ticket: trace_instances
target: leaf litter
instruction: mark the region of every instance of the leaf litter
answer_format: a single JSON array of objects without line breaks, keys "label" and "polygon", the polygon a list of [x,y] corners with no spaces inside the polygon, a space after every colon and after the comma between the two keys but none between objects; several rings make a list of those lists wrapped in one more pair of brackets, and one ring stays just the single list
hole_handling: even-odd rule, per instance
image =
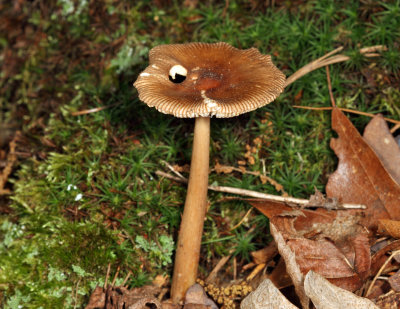
[{"label": "leaf litter", "polygon": [[[298,208],[296,211],[286,205],[262,201],[252,201],[251,204],[269,218],[271,223],[271,232],[277,245],[278,250],[286,265],[282,272],[287,272],[291,279],[303,308],[309,308],[310,298],[316,308],[397,308],[399,297],[391,295],[398,292],[399,286],[400,263],[392,256],[387,256],[399,249],[400,227],[400,187],[394,179],[393,172],[382,163],[379,156],[386,156],[388,164],[394,163],[398,148],[386,148],[385,138],[389,139],[390,132],[381,116],[376,116],[367,127],[363,138],[339,108],[332,108],[332,127],[338,134],[338,138],[331,140],[331,147],[339,158],[337,170],[330,176],[326,189],[328,197],[343,203],[356,203],[365,205],[367,209],[347,210],[311,209]],[[374,294],[370,293],[376,282],[382,277],[386,284],[380,284]],[[365,298],[361,298],[351,292],[371,298],[377,305]],[[381,139],[385,145],[379,144],[376,139]],[[307,277],[314,280],[305,282]],[[326,286],[320,280],[326,280]],[[374,132],[371,137],[371,128]]]}]

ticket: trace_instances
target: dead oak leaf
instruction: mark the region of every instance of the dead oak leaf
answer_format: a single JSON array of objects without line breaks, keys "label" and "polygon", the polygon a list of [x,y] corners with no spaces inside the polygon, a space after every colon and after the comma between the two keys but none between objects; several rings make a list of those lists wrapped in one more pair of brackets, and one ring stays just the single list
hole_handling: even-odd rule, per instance
[{"label": "dead oak leaf", "polygon": [[365,128],[364,131],[363,137],[378,156],[390,175],[391,175],[398,184],[400,184],[400,148],[395,139],[390,132],[389,128],[387,124],[382,115],[379,114],[372,118],[372,119]]},{"label": "dead oak leaf", "polygon": [[368,144],[362,137],[346,116],[339,109],[335,108],[332,111],[332,128],[338,133],[339,137],[331,140],[331,147],[339,158],[339,162],[337,170],[330,176],[326,188],[327,196],[339,198],[341,203],[348,203],[363,204],[367,206],[367,209],[363,211],[366,217],[363,223],[366,227],[372,228],[376,228],[378,219],[400,219],[400,187],[387,172],[378,157]]},{"label": "dead oak leaf", "polygon": [[[313,210],[305,209],[294,210],[287,206],[258,201],[251,204],[268,217],[271,223],[283,238],[284,242],[278,245],[279,252],[287,265],[294,262],[289,260],[286,251],[292,252],[299,269],[303,275],[312,270],[321,274],[337,286],[353,291],[359,288],[362,284],[364,279],[368,276],[371,264],[370,246],[363,227],[359,223],[361,217],[350,214],[346,211],[328,211],[324,209]],[[283,248],[287,248],[284,253]]]}]

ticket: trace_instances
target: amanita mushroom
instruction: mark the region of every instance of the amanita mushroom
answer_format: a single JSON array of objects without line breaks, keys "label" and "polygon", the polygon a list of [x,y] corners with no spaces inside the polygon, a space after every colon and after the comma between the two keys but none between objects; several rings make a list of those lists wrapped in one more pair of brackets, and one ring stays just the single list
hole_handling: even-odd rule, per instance
[{"label": "amanita mushroom", "polygon": [[273,65],[270,55],[263,55],[256,49],[239,50],[226,43],[221,42],[216,44],[200,43],[176,44],[155,46],[149,53],[149,65],[139,76],[134,85],[138,90],[139,98],[149,106],[154,107],[161,112],[184,118],[195,118],[193,149],[188,188],[178,240],[171,292],[172,302],[177,303],[182,300],[186,291],[196,280],[203,226],[206,212],[209,162],[210,117],[214,116],[220,118],[233,117],[254,110],[271,102],[283,91],[285,83],[285,75]]}]

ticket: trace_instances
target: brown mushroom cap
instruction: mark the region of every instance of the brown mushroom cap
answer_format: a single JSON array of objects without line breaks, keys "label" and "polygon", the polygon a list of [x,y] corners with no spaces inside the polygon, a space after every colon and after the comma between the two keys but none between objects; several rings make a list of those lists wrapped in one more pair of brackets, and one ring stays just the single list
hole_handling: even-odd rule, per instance
[{"label": "brown mushroom cap", "polygon": [[[257,49],[253,48],[245,50],[240,50],[224,42],[211,44],[207,43],[196,43],[161,45],[153,48],[149,54],[149,65],[139,76],[134,85],[138,90],[140,100],[163,113],[185,118],[216,116],[217,118],[231,117],[254,110],[271,102],[283,91],[285,84],[285,76],[272,62],[270,56],[261,54]],[[175,80],[176,75],[185,80]]]}]

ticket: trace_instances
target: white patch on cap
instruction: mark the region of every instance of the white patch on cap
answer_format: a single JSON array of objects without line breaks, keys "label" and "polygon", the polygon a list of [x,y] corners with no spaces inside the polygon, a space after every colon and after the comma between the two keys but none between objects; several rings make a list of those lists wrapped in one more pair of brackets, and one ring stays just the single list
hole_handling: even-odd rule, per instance
[{"label": "white patch on cap", "polygon": [[150,76],[150,74],[146,72],[144,72],[140,74],[140,76],[145,77],[146,76]]},{"label": "white patch on cap", "polygon": [[177,74],[178,74],[182,76],[187,76],[187,69],[185,68],[181,65],[175,65],[170,69],[169,73],[169,77],[170,75],[175,81],[176,75]]},{"label": "white patch on cap", "polygon": [[159,68],[157,65],[153,64],[152,67],[156,69],[160,69]]},{"label": "white patch on cap", "polygon": [[221,108],[218,103],[218,102],[209,98],[205,95],[205,90],[202,90],[201,92],[201,96],[203,99],[204,104],[206,104],[206,109],[208,113],[208,115],[212,116],[217,115]]}]

